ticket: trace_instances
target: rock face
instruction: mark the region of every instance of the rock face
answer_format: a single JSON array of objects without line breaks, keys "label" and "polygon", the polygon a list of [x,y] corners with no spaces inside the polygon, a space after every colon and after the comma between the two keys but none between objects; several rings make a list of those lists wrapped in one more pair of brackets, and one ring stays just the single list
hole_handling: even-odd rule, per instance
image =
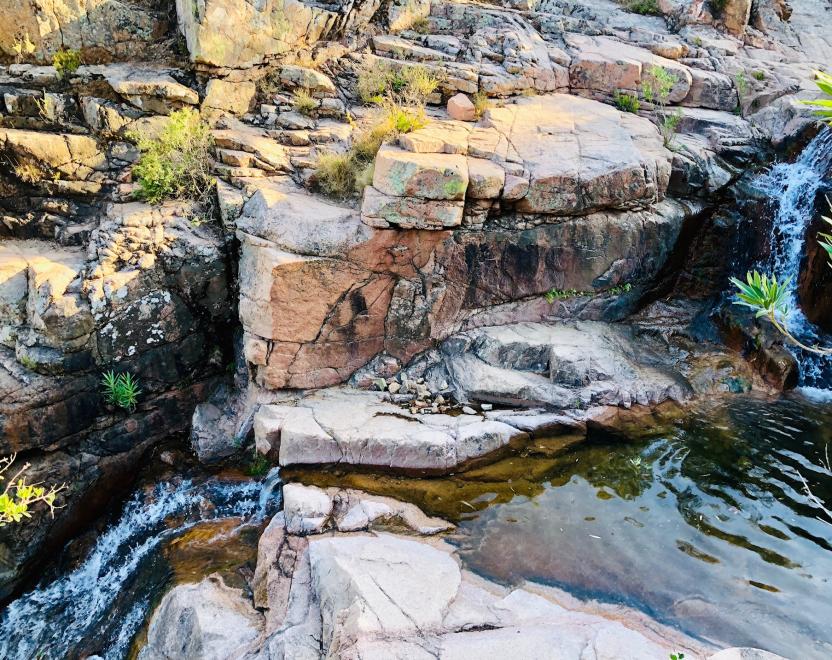
[{"label": "rock face", "polygon": [[586,408],[593,405],[630,406],[634,404],[649,406],[669,400],[682,401],[693,394],[690,384],[670,366],[666,349],[643,336],[637,339],[631,327],[594,322],[550,326],[530,323],[478,329],[450,338],[441,348],[446,357],[444,364],[457,399],[514,405]]},{"label": "rock face", "polygon": [[195,5],[188,0],[176,0],[176,6],[179,29],[186,41],[191,58],[196,63],[236,69],[251,67],[273,57],[289,53],[292,49],[309,45],[327,37],[334,37],[344,25],[359,28],[369,20],[380,4],[376,1],[362,2],[337,10],[324,9],[300,0],[269,0],[259,3],[240,3],[233,0],[206,0]]},{"label": "rock face", "polygon": [[[641,118],[619,112],[603,104],[566,95],[556,94],[532,99],[523,99],[504,107],[487,110],[483,121],[473,128],[463,125],[438,126],[420,130],[400,141],[404,148],[383,147],[376,160],[372,188],[366,189],[363,214],[369,225],[384,227],[394,225],[410,228],[430,228],[400,221],[392,211],[379,212],[377,196],[429,200],[463,200],[469,188],[470,170],[474,167],[476,182],[468,196],[478,200],[500,200],[527,214],[580,215],[607,208],[618,209],[637,208],[662,198],[670,177],[670,156],[653,126]],[[440,226],[460,225],[463,210],[460,204],[455,221]],[[504,191],[504,183],[508,175],[515,177]]]},{"label": "rock face", "polygon": [[[84,65],[59,82],[54,68],[15,64],[3,70],[1,88],[0,158],[13,166],[0,168],[0,341],[0,455],[16,452],[32,464],[32,478],[74,486],[62,495],[56,519],[39,514],[33,524],[4,528],[0,546],[8,560],[0,577],[0,597],[4,597],[45,548],[58,545],[109,498],[129,486],[134,464],[159,440],[188,430],[194,405],[208,395],[231,352],[229,327],[235,317],[229,293],[229,255],[224,234],[217,224],[197,221],[202,209],[186,201],[154,206],[133,200],[129,169],[139,155],[135,147],[124,139],[124,133],[137,130],[148,136],[165,123],[171,111],[199,103],[199,95],[181,71],[151,63],[131,64]],[[128,372],[139,380],[140,393],[134,410],[107,404],[101,384],[103,372]],[[66,46],[72,46],[73,29],[62,22]],[[96,41],[87,39],[83,55],[92,59]],[[86,29],[103,29],[106,17],[101,17]],[[128,8],[109,4],[116,14]],[[55,20],[64,21],[57,4]],[[113,58],[123,54],[113,45]],[[81,2],[81,9],[99,5]]]},{"label": "rock face", "polygon": [[[480,328],[453,336],[402,373],[402,382],[391,380],[388,392],[371,392],[342,388],[330,388],[298,397],[295,401],[260,406],[253,423],[257,451],[284,466],[313,464],[344,464],[378,468],[393,472],[444,473],[467,468],[473,462],[494,458],[502,451],[524,447],[530,438],[565,434],[586,435],[588,425],[608,429],[626,418],[636,420],[657,406],[680,404],[696,395],[729,391],[733,382],[750,381],[753,376],[741,360],[700,342],[694,355],[690,345],[676,339],[669,344],[658,339],[653,329],[597,322],[550,324],[529,323]],[[290,528],[331,526],[331,496],[320,491],[314,512],[290,515],[290,497],[287,493],[286,510]],[[442,413],[430,400],[435,395],[478,406],[456,416]],[[308,523],[293,523],[296,518],[308,519]]]},{"label": "rock face", "polygon": [[62,48],[81,49],[88,58],[121,59],[127,58],[148,59],[148,52],[169,28],[166,12],[154,0],[141,0],[129,3],[115,3],[108,0],[38,0],[22,3],[17,0],[1,0],[0,13],[5,19],[0,29],[0,51],[9,56],[16,54],[14,45],[28,42],[32,48],[32,54],[45,60],[51,60],[52,55]]},{"label": "rock face", "polygon": [[[552,287],[595,292],[620,283],[648,280],[663,266],[684,223],[686,207],[668,201],[651,210],[599,213],[530,227],[519,215],[509,228],[477,231],[408,231],[370,228],[352,211],[311,197],[287,180],[261,186],[248,203],[236,225],[242,248],[240,317],[246,332],[246,359],[256,367],[256,381],[269,388],[326,386],[342,382],[383,350],[403,362],[469,323],[479,325],[509,316],[514,320],[537,320],[557,315],[544,296]],[[305,314],[295,314],[299,304],[304,306]]]}]

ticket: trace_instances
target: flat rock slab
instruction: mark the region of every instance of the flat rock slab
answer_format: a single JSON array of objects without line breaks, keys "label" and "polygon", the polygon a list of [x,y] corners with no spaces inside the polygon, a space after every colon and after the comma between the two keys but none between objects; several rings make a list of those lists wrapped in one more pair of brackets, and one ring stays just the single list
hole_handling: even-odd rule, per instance
[{"label": "flat rock slab", "polygon": [[576,215],[607,208],[627,209],[646,205],[663,197],[669,181],[672,155],[664,146],[655,126],[647,120],[595,101],[561,94],[521,99],[515,104],[487,110],[482,125],[496,131],[492,139],[494,147],[490,147],[488,139],[479,138],[476,156],[517,162],[530,172],[529,189],[517,204],[518,210],[529,213]]},{"label": "flat rock slab", "polygon": [[690,69],[683,64],[655,54],[647,49],[604,36],[590,36],[572,33],[566,35],[566,41],[573,51],[570,69],[570,85],[576,93],[586,92],[610,96],[619,91],[639,93],[644,82],[649,84],[653,78],[652,71],[654,67],[661,69],[675,79],[668,96],[668,102],[675,103],[683,100],[690,91],[692,79]]},{"label": "flat rock slab", "polygon": [[449,339],[443,346],[447,368],[460,401],[473,400],[515,405],[544,406],[565,409],[602,405],[609,406],[656,405],[668,400],[681,401],[692,396],[692,387],[674,367],[670,352],[645,337],[636,338],[632,328],[622,325],[584,321],[558,324],[526,323],[480,328]]},{"label": "flat rock slab", "polygon": [[516,441],[523,441],[528,437],[526,433],[505,423],[475,415],[452,416],[435,414],[415,415],[390,402],[385,394],[338,388],[319,391],[300,400],[296,406],[262,405],[255,418],[255,433],[258,450],[264,453],[277,453],[280,465],[323,464],[340,463],[405,470],[445,472],[473,459],[483,457]]},{"label": "flat rock slab", "polygon": [[166,595],[155,612],[148,630],[147,644],[139,654],[140,660],[182,660],[199,657],[208,660],[224,660],[237,656],[239,649],[257,638],[263,626],[262,616],[256,612],[240,590],[227,587],[219,575],[212,575],[196,584],[186,584],[177,586]]}]

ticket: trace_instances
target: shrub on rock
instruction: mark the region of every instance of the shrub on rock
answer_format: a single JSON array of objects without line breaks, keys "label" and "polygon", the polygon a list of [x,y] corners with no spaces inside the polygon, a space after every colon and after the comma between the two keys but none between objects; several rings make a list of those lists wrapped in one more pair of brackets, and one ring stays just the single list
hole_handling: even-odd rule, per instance
[{"label": "shrub on rock", "polygon": [[213,139],[209,127],[201,118],[198,112],[188,107],[171,113],[168,123],[157,139],[148,139],[142,136],[137,136],[137,143],[142,154],[132,173],[139,186],[138,197],[153,204],[159,203],[167,199],[189,199],[206,202],[212,193],[214,180],[210,173],[210,151],[213,145]]}]

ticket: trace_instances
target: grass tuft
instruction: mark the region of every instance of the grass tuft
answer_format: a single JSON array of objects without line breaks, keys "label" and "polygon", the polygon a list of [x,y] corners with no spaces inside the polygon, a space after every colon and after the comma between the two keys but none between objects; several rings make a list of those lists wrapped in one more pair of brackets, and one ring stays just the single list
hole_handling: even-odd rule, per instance
[{"label": "grass tuft", "polygon": [[299,89],[294,93],[293,109],[303,115],[310,116],[318,107],[318,101],[312,97],[308,90],[304,89]]}]

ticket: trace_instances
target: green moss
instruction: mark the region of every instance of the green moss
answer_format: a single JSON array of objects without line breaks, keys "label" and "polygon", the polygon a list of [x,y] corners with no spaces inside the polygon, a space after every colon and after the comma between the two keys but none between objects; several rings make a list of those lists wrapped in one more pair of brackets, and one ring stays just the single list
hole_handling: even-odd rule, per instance
[{"label": "green moss", "polygon": [[466,187],[462,180],[454,179],[453,180],[446,182],[443,187],[445,195],[450,198],[456,198],[465,192]]}]

